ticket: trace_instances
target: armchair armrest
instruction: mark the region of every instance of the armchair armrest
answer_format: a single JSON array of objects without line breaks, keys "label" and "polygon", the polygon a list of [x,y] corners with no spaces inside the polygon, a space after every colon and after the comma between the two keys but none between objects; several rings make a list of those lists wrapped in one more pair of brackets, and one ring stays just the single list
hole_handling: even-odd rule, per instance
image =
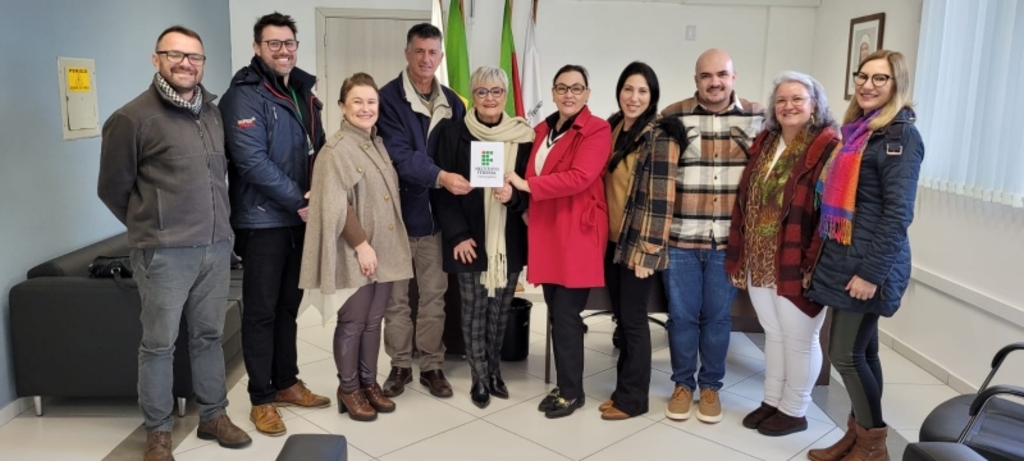
[{"label": "armchair armrest", "polygon": [[958,443],[964,443],[984,409],[993,398],[999,395],[1010,395],[1024,399],[1024,387],[1008,385],[996,385],[979,392],[972,402],[969,411],[970,420],[960,436]]},{"label": "armchair armrest", "polygon": [[1019,350],[1024,350],[1024,342],[1020,342],[1005,346],[998,351],[993,358],[991,367],[992,369],[979,389],[979,394],[986,389],[995,375],[1005,358],[1012,352]]}]

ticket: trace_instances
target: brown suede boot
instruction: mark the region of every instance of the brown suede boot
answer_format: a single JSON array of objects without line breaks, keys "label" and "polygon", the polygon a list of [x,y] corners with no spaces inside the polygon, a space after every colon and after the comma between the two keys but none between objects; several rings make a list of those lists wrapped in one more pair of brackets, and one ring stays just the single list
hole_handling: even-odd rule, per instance
[{"label": "brown suede boot", "polygon": [[857,425],[854,416],[850,415],[848,418],[848,430],[841,439],[831,446],[821,449],[813,449],[808,452],[808,458],[812,461],[839,461],[852,449],[856,442],[857,438]]},{"label": "brown suede boot", "polygon": [[841,461],[889,461],[890,459],[886,444],[888,427],[865,429],[857,424],[857,441],[853,448]]},{"label": "brown suede boot", "polygon": [[362,389],[365,396],[371,406],[377,411],[381,413],[390,413],[396,410],[396,403],[384,395],[381,387],[376,382],[370,386]]},{"label": "brown suede boot", "polygon": [[339,413],[343,413],[348,412],[352,420],[365,422],[374,421],[377,417],[377,412],[370,404],[367,400],[363,390],[359,389],[352,393],[345,393],[339,388],[337,393]]},{"label": "brown suede boot", "polygon": [[222,413],[209,421],[200,422],[197,431],[198,438],[205,440],[217,440],[220,446],[226,448],[241,448],[250,445],[252,440],[246,432],[234,425],[226,414]]},{"label": "brown suede boot", "polygon": [[148,433],[146,446],[143,461],[173,461],[171,433],[166,431],[157,431]]}]

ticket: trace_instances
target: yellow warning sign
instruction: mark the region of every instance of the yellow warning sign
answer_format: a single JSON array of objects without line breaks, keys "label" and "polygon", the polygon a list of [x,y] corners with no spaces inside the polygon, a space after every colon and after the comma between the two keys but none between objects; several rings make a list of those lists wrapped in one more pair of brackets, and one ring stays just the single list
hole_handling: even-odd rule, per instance
[{"label": "yellow warning sign", "polygon": [[69,91],[74,92],[87,92],[91,90],[89,70],[90,69],[82,67],[67,67],[67,82]]}]

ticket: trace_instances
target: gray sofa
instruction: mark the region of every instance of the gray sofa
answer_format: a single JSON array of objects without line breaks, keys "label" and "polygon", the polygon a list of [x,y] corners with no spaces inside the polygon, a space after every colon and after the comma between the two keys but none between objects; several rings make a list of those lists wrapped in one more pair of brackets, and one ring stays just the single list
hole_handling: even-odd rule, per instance
[{"label": "gray sofa", "polygon": [[[98,256],[128,256],[127,234],[121,234],[45,262],[28,271],[27,279],[11,288],[9,297],[16,389],[18,397],[34,397],[37,415],[42,415],[42,397],[137,397],[138,349],[142,334],[140,320],[140,299],[133,280],[127,279],[121,287],[111,278],[88,278],[88,265]],[[230,360],[241,351],[241,270],[233,271],[222,342],[225,360]],[[183,415],[185,400],[193,394],[187,339],[187,325],[183,318],[175,350],[173,395],[177,398],[179,413]]]}]

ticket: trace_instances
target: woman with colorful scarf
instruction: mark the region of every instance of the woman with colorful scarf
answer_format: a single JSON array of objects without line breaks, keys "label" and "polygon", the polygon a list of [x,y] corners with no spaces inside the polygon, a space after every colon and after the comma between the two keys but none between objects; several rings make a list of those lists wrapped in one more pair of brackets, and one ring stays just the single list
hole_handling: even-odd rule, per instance
[{"label": "woman with colorful scarf", "polygon": [[[457,274],[462,304],[462,330],[472,377],[471,399],[476,406],[484,409],[490,402],[490,396],[506,399],[510,396],[500,372],[501,353],[507,316],[520,273],[526,264],[527,246],[526,226],[522,214],[529,202],[529,197],[505,183],[501,188],[475,188],[469,194],[457,196],[445,189],[438,189],[433,196],[434,206],[442,232],[442,258],[444,272]],[[473,107],[462,120],[445,122],[440,126],[435,161],[440,168],[470,178],[472,148],[473,141],[499,142],[504,144],[503,171],[524,175],[534,139],[534,131],[524,118],[505,116],[507,97],[508,77],[502,69],[492,66],[484,66],[476,70],[471,77]]]},{"label": "woman with colorful scarf", "polygon": [[883,379],[878,354],[878,321],[895,313],[910,281],[911,259],[907,230],[912,221],[917,183],[924,150],[920,134],[913,124],[914,114],[911,108],[910,71],[905,57],[899,52],[881,50],[867,56],[853,76],[857,89],[842,122],[843,148],[828,162],[818,185],[821,214],[819,233],[825,240],[806,295],[813,301],[833,309],[828,356],[842,377],[853,407],[845,436],[830,448],[810,451],[809,458],[816,461],[831,460],[889,460],[885,444],[888,429],[882,416],[881,401]]},{"label": "woman with colorful scarf", "polygon": [[732,217],[726,257],[726,269],[734,286],[746,289],[765,333],[765,391],[762,405],[744,418],[743,425],[766,436],[782,436],[807,429],[806,411],[811,402],[811,392],[821,369],[823,357],[818,335],[826,317],[823,306],[804,297],[804,281],[815,261],[822,239],[816,235],[819,213],[815,206],[815,188],[824,166],[839,145],[839,136],[822,85],[810,76],[795,72],[785,72],[775,81],[765,128],[752,145],[750,159],[739,184],[739,190]]}]

